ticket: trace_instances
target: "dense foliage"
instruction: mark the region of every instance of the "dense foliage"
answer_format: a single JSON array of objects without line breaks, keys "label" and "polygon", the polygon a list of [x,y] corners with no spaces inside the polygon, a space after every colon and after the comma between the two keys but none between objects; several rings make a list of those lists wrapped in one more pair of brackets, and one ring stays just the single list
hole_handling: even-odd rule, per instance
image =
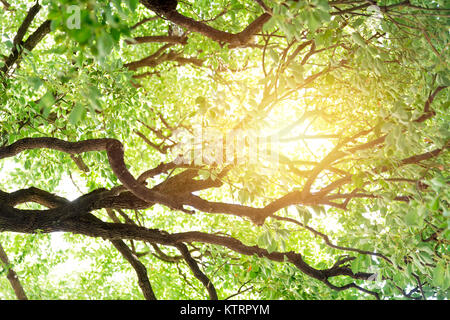
[{"label": "dense foliage", "polygon": [[449,120],[449,0],[276,0],[272,1],[230,0],[198,1],[122,0],[54,0],[2,2],[0,12],[0,213],[0,299],[447,299],[450,285],[449,250],[450,231]]}]

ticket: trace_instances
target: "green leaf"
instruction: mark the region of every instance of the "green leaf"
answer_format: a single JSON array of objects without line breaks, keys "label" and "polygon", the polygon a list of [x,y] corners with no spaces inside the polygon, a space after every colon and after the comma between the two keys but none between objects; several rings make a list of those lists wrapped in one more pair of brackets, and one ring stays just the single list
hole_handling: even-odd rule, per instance
[{"label": "green leaf", "polygon": [[296,81],[303,81],[304,66],[299,63],[291,63],[288,67],[292,72],[293,76],[294,76]]},{"label": "green leaf", "polygon": [[322,11],[329,12],[330,8],[329,4],[327,0],[318,0],[316,3],[317,7]]},{"label": "green leaf", "polygon": [[28,82],[32,87],[33,90],[38,90],[43,83],[41,79],[39,77],[35,77],[33,76],[28,78]]},{"label": "green leaf", "polygon": [[76,40],[77,42],[81,44],[85,44],[91,39],[92,35],[91,29],[88,27],[83,27],[85,28],[76,29],[72,29],[70,35],[71,33],[72,38]]},{"label": "green leaf", "polygon": [[5,45],[7,49],[11,49],[14,45],[12,41],[10,40],[6,40],[6,41],[2,43]]},{"label": "green leaf", "polygon": [[278,246],[276,241],[273,239],[268,240],[270,241],[269,246],[266,248],[269,254],[277,250]]},{"label": "green leaf", "polygon": [[450,86],[450,79],[446,73],[442,72],[441,72],[437,74],[436,81],[439,86]]},{"label": "green leaf", "polygon": [[450,210],[446,208],[444,208],[443,212],[443,216],[447,218],[450,218]]},{"label": "green leaf", "polygon": [[322,206],[318,206],[314,205],[310,207],[310,208],[313,212],[315,215],[320,216],[326,213],[325,208]]},{"label": "green leaf", "polygon": [[302,219],[304,224],[306,225],[312,217],[311,213],[305,207],[299,206],[295,206],[296,209],[299,215]]},{"label": "green leaf", "polygon": [[311,32],[313,32],[317,30],[321,25],[321,18],[317,16],[316,12],[308,11],[306,15],[308,27],[310,28]]},{"label": "green leaf", "polygon": [[364,180],[365,174],[356,174],[351,177],[353,184],[354,182],[355,187],[360,188],[364,185]]},{"label": "green leaf", "polygon": [[80,104],[75,104],[75,106],[74,107],[69,115],[68,121],[73,125],[77,125],[82,119],[83,117],[86,113],[86,109]]},{"label": "green leaf", "polygon": [[134,12],[136,9],[139,2],[139,0],[126,0],[126,5],[128,6],[130,10]]},{"label": "green leaf", "polygon": [[430,209],[434,211],[437,211],[439,208],[439,203],[440,205],[439,199],[440,201],[439,196],[435,198],[431,204]]},{"label": "green leaf", "polygon": [[98,40],[98,44],[97,46],[100,58],[101,57],[105,57],[110,54],[111,51],[114,45],[114,42],[112,37],[110,34],[104,33]]},{"label": "green leaf", "polygon": [[416,225],[418,221],[418,217],[417,213],[414,209],[410,209],[406,215],[405,215],[404,219],[405,223],[409,226],[414,226]]},{"label": "green leaf", "polygon": [[434,178],[430,181],[433,186],[438,188],[442,188],[446,186],[446,182],[444,178],[439,176]]},{"label": "green leaf", "polygon": [[351,35],[352,39],[359,45],[362,47],[364,47],[366,46],[366,42],[362,36],[357,32],[353,32]]},{"label": "green leaf", "polygon": [[206,98],[202,96],[198,96],[195,101],[199,108],[199,112],[202,114],[206,114],[207,111],[209,107],[209,105]]},{"label": "green leaf", "polygon": [[51,107],[54,104],[55,100],[53,95],[52,92],[48,91],[47,91],[45,95],[42,97],[41,98],[39,102],[39,106],[42,110],[43,111],[42,114],[45,119],[48,115],[49,115]]},{"label": "green leaf", "polygon": [[241,189],[240,191],[239,189],[238,195],[239,201],[242,203],[246,203],[248,200],[250,196],[250,193],[245,189]]},{"label": "green leaf", "polygon": [[357,273],[361,270],[362,266],[362,257],[360,256],[357,257],[352,261],[350,266],[353,273]]},{"label": "green leaf", "polygon": [[444,284],[445,280],[445,267],[443,262],[439,262],[433,271],[432,276],[433,285],[440,287]]},{"label": "green leaf", "polygon": [[256,241],[258,246],[263,248],[268,246],[270,243],[270,235],[268,231],[266,229],[265,231],[261,233],[258,237]]},{"label": "green leaf", "polygon": [[313,13],[319,18],[321,22],[329,22],[331,18],[331,15],[330,15],[328,10],[324,11],[325,10],[318,10]]},{"label": "green leaf", "polygon": [[357,28],[358,27],[362,24],[363,24],[365,20],[363,18],[359,18],[355,20],[354,20],[351,25],[352,25],[353,28]]}]

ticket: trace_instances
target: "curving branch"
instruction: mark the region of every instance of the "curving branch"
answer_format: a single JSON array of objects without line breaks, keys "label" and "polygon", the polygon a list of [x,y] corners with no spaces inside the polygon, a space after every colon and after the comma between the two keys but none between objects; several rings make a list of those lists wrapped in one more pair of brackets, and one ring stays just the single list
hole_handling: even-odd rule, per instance
[{"label": "curving branch", "polygon": [[211,281],[200,269],[197,263],[190,253],[188,249],[185,244],[181,243],[175,245],[182,255],[184,259],[193,273],[196,278],[204,285],[208,292],[209,296],[211,300],[218,300],[218,296],[215,288]]},{"label": "curving branch", "polygon": [[187,42],[187,37],[183,36],[143,36],[141,37],[136,37],[132,39],[126,41],[127,44],[133,45],[147,43],[160,43],[162,42],[167,43],[180,44],[185,45]]},{"label": "curving branch", "polygon": [[446,86],[440,86],[435,89],[435,90],[431,92],[425,103],[423,114],[418,118],[414,121],[417,122],[423,122],[428,119],[434,116],[435,112],[431,109],[431,105],[435,98],[438,93],[444,89],[448,87]]},{"label": "curving branch", "polygon": [[[192,192],[208,188],[222,186],[220,180],[192,180],[197,174],[196,170],[186,171],[180,175],[176,175],[164,183],[149,189],[144,185],[142,179],[135,179],[128,170],[124,162],[124,152],[122,143],[118,140],[105,138],[88,140],[76,142],[68,142],[54,138],[26,138],[0,149],[0,159],[13,156],[25,150],[40,148],[48,148],[74,154],[91,151],[106,151],[111,168],[114,173],[128,191],[140,200],[136,202],[142,207],[149,207],[156,202],[172,209],[190,213],[184,206],[190,206],[198,210],[209,213],[229,214],[248,218],[257,225],[262,225],[267,217],[280,210],[291,205],[301,204],[306,205],[317,205],[324,204],[346,209],[343,205],[329,201],[336,198],[325,197],[332,191],[343,185],[352,182],[352,175],[348,175],[334,182],[314,193],[308,193],[313,180],[328,164],[347,154],[341,151],[333,151],[313,169],[302,191],[293,191],[273,201],[264,207],[258,208],[237,204],[224,203],[205,200],[191,193]],[[407,158],[401,161],[399,165],[405,165],[419,162],[436,156],[449,146],[440,149]],[[99,201],[116,201],[115,197],[120,188],[112,191],[98,190],[103,194]],[[98,204],[89,202],[89,196],[80,200],[88,208],[95,209]],[[72,216],[77,214],[69,203],[64,217]],[[121,197],[122,204],[128,200],[133,206],[133,200],[128,193]],[[343,197],[347,199],[361,196],[353,194]],[[388,171],[388,166],[377,170],[383,172]],[[399,199],[406,202],[407,198],[399,198]],[[226,170],[221,174],[226,174]]]},{"label": "curving branch", "polygon": [[153,21],[159,19],[159,17],[158,16],[155,16],[151,17],[145,18],[135,24],[130,27],[130,30],[134,30],[135,29],[141,25],[147,23],[145,22]]},{"label": "curving branch", "polygon": [[[53,213],[58,210],[65,211],[66,207],[70,205],[70,201],[66,199],[36,188],[32,187],[30,188],[17,191],[9,194],[0,190],[0,203],[5,203],[11,206],[18,205],[24,203],[32,202],[40,204],[49,208],[54,208]],[[146,268],[139,260],[122,240],[110,240],[114,246],[131,265],[134,268],[138,278],[138,284],[146,300],[157,300],[149,281]],[[11,268],[8,272],[8,277],[19,299],[26,299],[26,296],[21,287],[16,275]],[[10,264],[0,244],[0,259],[6,265]],[[79,206],[74,210],[85,210],[80,205],[80,198],[73,202]],[[93,203],[96,199],[89,198]],[[99,192],[94,192],[94,194],[99,195]],[[95,205],[91,207],[95,210]]]},{"label": "curving branch", "polygon": [[111,168],[117,177],[129,191],[139,198],[150,203],[160,203],[176,210],[186,211],[183,208],[179,200],[162,193],[148,189],[134,178],[128,170],[124,162],[124,152],[122,143],[118,140],[106,138],[102,139],[94,139],[75,142],[69,142],[54,138],[46,137],[40,138],[25,138],[5,147],[0,148],[0,159],[14,156],[26,150],[41,148],[46,148],[61,151],[70,154],[76,154],[93,151],[106,151]]},{"label": "curving branch", "polygon": [[[359,151],[373,148],[384,143],[387,135],[382,136],[371,141],[341,150],[345,145],[359,137],[369,133],[373,130],[364,130],[336,145],[334,149],[329,152],[327,156],[325,156],[319,164],[312,169],[305,184],[302,192],[302,196],[305,197],[309,194],[313,184],[321,172],[332,165],[336,161],[349,155],[354,154]],[[428,119],[434,115],[434,113],[430,108],[431,104],[439,92],[447,87],[441,86],[432,91],[426,101],[423,114],[414,122],[422,122]],[[444,146],[444,147],[424,154],[415,156],[402,160],[399,164],[400,166],[418,162],[435,156],[448,147],[449,146]],[[352,175],[348,175],[321,189],[317,194],[322,196],[343,185],[351,181]],[[383,167],[378,169],[378,172],[384,172],[388,170],[388,167]]]},{"label": "curving branch", "polygon": [[263,8],[266,13],[272,15],[272,10],[265,4],[263,0],[255,0],[256,3]]},{"label": "curving branch", "polygon": [[[301,254],[292,251],[286,252],[271,252],[257,246],[249,246],[244,244],[239,240],[231,237],[198,232],[186,232],[170,234],[156,229],[150,229],[134,225],[103,222],[88,213],[62,220],[53,219],[55,213],[51,213],[47,210],[23,210],[15,209],[0,202],[0,230],[27,233],[33,233],[37,230],[46,233],[59,231],[70,232],[76,234],[81,234],[92,237],[100,237],[110,240],[125,239],[147,241],[153,243],[180,248],[181,243],[197,242],[225,247],[233,251],[244,255],[264,257],[275,262],[289,262],[296,266],[303,273],[328,285],[329,279],[340,276],[345,276],[357,280],[370,280],[373,274],[359,272],[354,274],[348,266],[339,264],[327,269],[316,269],[305,262]],[[367,291],[355,285],[346,285],[348,286],[332,288],[338,290],[343,290],[354,288],[378,297],[376,293]],[[207,282],[208,291],[212,294],[213,287]],[[208,278],[203,278],[204,283]]]},{"label": "curving branch", "polygon": [[191,64],[200,68],[203,64],[204,60],[198,58],[192,57],[184,57],[179,53],[174,51],[170,51],[165,53],[162,52],[172,44],[168,43],[161,48],[155,53],[145,58],[125,64],[124,66],[131,70],[135,71],[140,68],[147,67],[155,67],[165,62],[176,62],[180,65]]},{"label": "curving branch", "polygon": [[13,40],[13,44],[16,45],[21,44],[24,37],[30,25],[40,10],[41,6],[37,1],[29,10],[26,15],[15,36]]},{"label": "curving branch", "polygon": [[238,46],[247,44],[255,33],[259,32],[264,24],[271,18],[271,14],[267,13],[262,14],[251,23],[242,31],[236,34],[230,33],[216,29],[204,23],[185,16],[181,14],[176,10],[177,4],[176,0],[167,1],[155,0],[141,0],[140,2],[149,9],[153,11],[157,14],[165,18],[175,24],[190,31],[199,33],[213,40],[220,42]]},{"label": "curving branch", "polygon": [[43,190],[33,187],[31,187],[26,189],[22,189],[11,193],[7,193],[0,190],[0,201],[13,207],[24,203],[33,202],[44,206],[48,208],[54,208],[66,205],[70,202],[66,199],[58,196]]},{"label": "curving branch", "polygon": [[380,253],[371,251],[358,249],[356,248],[346,247],[340,246],[333,244],[327,235],[307,225],[302,223],[299,221],[291,218],[285,217],[275,216],[271,216],[271,218],[282,221],[290,222],[300,226],[305,229],[309,231],[313,234],[323,239],[327,246],[331,248],[337,249],[343,251],[355,252],[360,254],[376,256],[382,258],[390,264],[392,264],[392,262],[389,258],[384,255]]},{"label": "curving branch", "polygon": [[156,300],[156,297],[154,293],[147,275],[147,270],[146,268],[133,253],[127,245],[121,240],[110,240],[114,246],[131,265],[134,269],[137,275],[138,279],[138,284],[146,300]]},{"label": "curving branch", "polygon": [[10,10],[11,5],[5,0],[0,0],[0,1],[2,4],[5,10]]},{"label": "curving branch", "polygon": [[[412,156],[404,159],[399,162],[396,166],[402,166],[410,164],[417,164],[421,161],[427,160],[437,156],[445,150],[450,147],[449,143],[443,147],[432,151],[417,155]],[[352,176],[347,176],[337,180],[331,183],[325,187],[319,190],[316,194],[322,197],[326,195],[340,187],[344,185],[352,182]],[[373,169],[375,172],[380,173],[386,172],[392,168],[392,166],[385,166]]]},{"label": "curving branch", "polygon": [[[47,20],[41,24],[27,39],[18,49],[17,46],[14,46],[10,55],[6,58],[4,66],[0,70],[2,73],[7,74],[9,70],[14,64],[18,62],[23,51],[24,48],[28,51],[32,51],[36,46],[51,30],[50,28],[51,24],[51,20]],[[19,34],[18,39],[19,40],[24,36]],[[21,33],[26,34],[22,30]]]}]

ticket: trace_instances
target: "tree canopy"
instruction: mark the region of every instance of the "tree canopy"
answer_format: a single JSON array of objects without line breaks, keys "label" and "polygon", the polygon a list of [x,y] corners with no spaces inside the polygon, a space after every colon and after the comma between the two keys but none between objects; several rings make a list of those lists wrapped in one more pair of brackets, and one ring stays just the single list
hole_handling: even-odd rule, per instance
[{"label": "tree canopy", "polygon": [[449,0],[219,0],[209,1],[113,0],[65,0],[17,1],[1,0],[0,15],[0,299],[447,299],[450,285],[449,250],[450,230],[449,153]]}]

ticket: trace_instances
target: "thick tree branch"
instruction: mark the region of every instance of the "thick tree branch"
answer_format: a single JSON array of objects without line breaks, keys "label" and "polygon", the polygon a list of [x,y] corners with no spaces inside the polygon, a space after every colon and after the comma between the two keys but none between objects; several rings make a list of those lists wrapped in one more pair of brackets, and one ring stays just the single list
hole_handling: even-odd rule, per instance
[{"label": "thick tree branch", "polygon": [[10,10],[11,5],[5,0],[0,0],[0,1],[2,4],[5,10]]},{"label": "thick tree branch", "polygon": [[218,296],[215,288],[211,281],[200,269],[196,261],[194,260],[185,244],[179,242],[176,246],[196,278],[201,282],[207,290],[211,300],[218,300]]},{"label": "thick tree branch", "polygon": [[19,28],[13,40],[13,44],[16,45],[21,44],[24,37],[30,25],[40,10],[41,9],[41,5],[37,2],[32,6],[27,13],[27,14]]},{"label": "thick tree branch", "polygon": [[441,87],[437,87],[432,93],[431,92],[425,104],[423,113],[420,117],[415,120],[415,122],[423,122],[428,119],[434,116],[435,112],[431,109],[431,105],[435,98],[438,93],[444,89],[448,87],[445,86],[439,86]]},{"label": "thick tree branch", "polygon": [[[171,234],[155,229],[149,229],[134,225],[103,222],[88,214],[63,220],[53,220],[49,212],[26,210],[19,210],[0,203],[0,230],[27,233],[33,233],[39,230],[44,233],[62,231],[94,237],[101,237],[108,240],[129,239],[146,241],[179,248],[180,243],[197,242],[221,246],[244,255],[264,257],[277,262],[283,262],[287,261],[294,264],[298,269],[307,275],[327,284],[328,279],[339,276],[347,276],[352,279],[367,280],[374,274],[368,273],[353,273],[349,267],[339,266],[328,269],[315,269],[305,262],[301,254],[293,252],[270,252],[257,246],[247,246],[237,239],[226,236],[222,236],[199,232],[188,232]],[[350,285],[344,289],[354,288],[362,290]]]},{"label": "thick tree branch", "polygon": [[27,39],[23,44],[23,49],[14,47],[9,57],[5,60],[5,64],[0,70],[2,73],[6,74],[13,65],[18,62],[23,51],[25,49],[31,52],[35,47],[51,30],[50,28],[51,22],[50,20],[47,20],[41,24]]},{"label": "thick tree branch", "polygon": [[78,154],[83,152],[96,151],[106,151],[110,165],[113,171],[126,188],[139,198],[150,203],[160,203],[168,206],[173,209],[178,210],[185,211],[178,200],[164,194],[148,189],[134,178],[128,170],[124,162],[124,152],[122,143],[118,140],[105,138],[106,139],[94,139],[77,142],[67,142],[59,139],[43,137],[44,138],[28,138],[22,139],[6,147],[0,148],[0,159],[14,156],[26,150],[41,148],[47,148],[65,152],[69,154]]},{"label": "thick tree branch", "polygon": [[[179,65],[191,64],[198,67],[202,67],[204,60],[193,57],[183,57],[181,54],[174,51],[170,51],[166,53],[161,53],[161,48],[158,52],[140,60],[135,61],[125,64],[124,66],[131,70],[136,70],[140,68],[147,67],[155,67],[165,62],[178,62]],[[167,44],[167,45],[163,47],[167,47],[171,44]]]},{"label": "thick tree branch", "polygon": [[[31,188],[17,191],[10,194],[0,191],[0,202],[3,202],[13,206],[23,203],[31,202],[38,203],[49,208],[58,208],[62,210],[71,203],[67,199],[59,197],[45,191],[33,187]],[[122,240],[111,240],[112,243],[121,254],[132,266],[135,270],[138,277],[138,283],[143,293],[144,297],[148,300],[156,300],[156,299],[147,275],[147,271],[145,267]],[[8,257],[2,255],[2,249],[0,245],[0,259],[6,264],[4,257]],[[16,288],[17,283],[12,284],[17,295],[20,291],[20,288]],[[75,203],[80,203],[80,201],[75,201]],[[97,199],[92,200],[94,203]],[[94,205],[92,209],[96,209]],[[80,206],[80,210],[83,210]]]},{"label": "thick tree branch", "polygon": [[126,40],[126,43],[132,45],[136,44],[151,43],[159,43],[163,42],[167,43],[180,44],[185,45],[187,42],[187,37],[181,36],[144,36],[140,37],[136,37],[130,40]]},{"label": "thick tree branch", "polygon": [[139,260],[133,253],[127,245],[121,240],[110,240],[114,246],[122,255],[132,266],[137,274],[138,280],[138,284],[146,300],[156,300],[156,297],[151,286],[148,276],[146,267]]},{"label": "thick tree branch", "polygon": [[230,44],[231,45],[244,45],[248,43],[253,35],[261,30],[262,26],[271,18],[271,14],[265,13],[258,17],[243,30],[239,33],[234,34],[219,30],[216,29],[204,23],[185,16],[176,11],[176,1],[169,1],[170,3],[174,2],[174,6],[164,6],[159,3],[162,1],[146,0],[141,0],[140,2],[149,9],[162,16],[173,23],[192,32],[196,32],[201,34],[216,41]]}]

